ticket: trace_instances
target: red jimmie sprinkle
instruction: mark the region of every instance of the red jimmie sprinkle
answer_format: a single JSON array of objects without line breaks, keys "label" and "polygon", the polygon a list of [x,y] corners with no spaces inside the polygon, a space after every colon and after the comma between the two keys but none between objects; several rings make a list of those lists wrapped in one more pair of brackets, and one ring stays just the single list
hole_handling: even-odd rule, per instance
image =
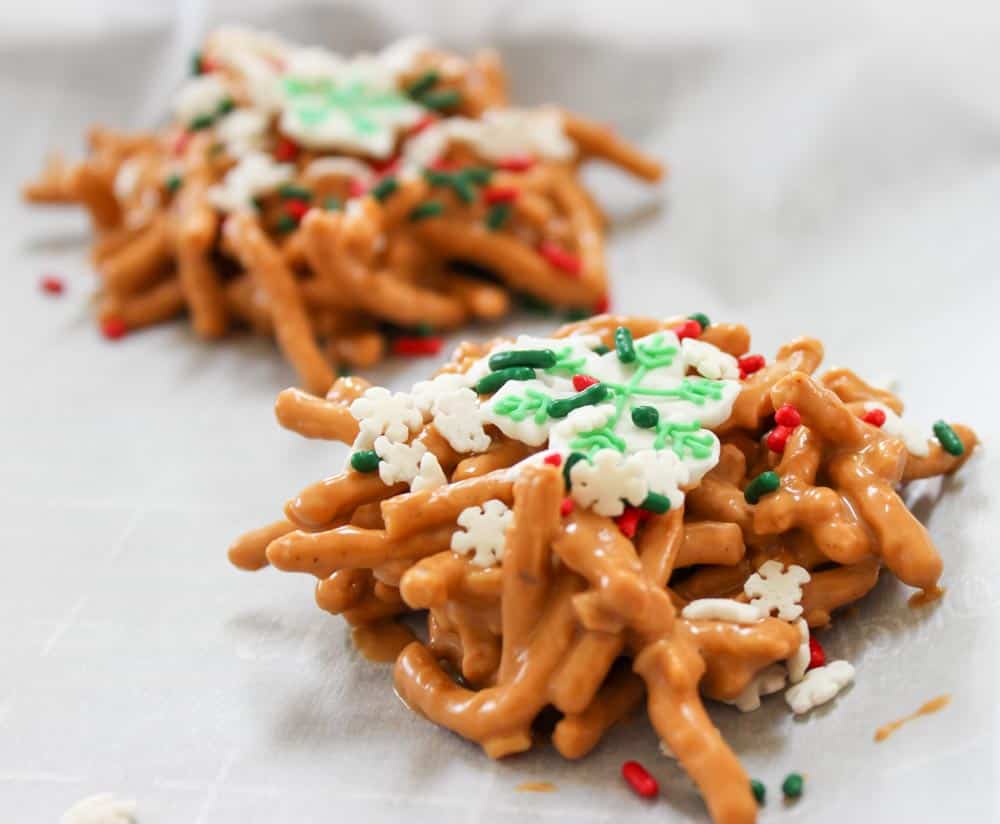
[{"label": "red jimmie sprinkle", "polygon": [[412,136],[418,134],[438,120],[438,117],[432,113],[427,113],[410,128],[408,132],[408,136]]},{"label": "red jimmie sprinkle", "polygon": [[576,256],[555,244],[548,241],[544,241],[539,245],[538,252],[552,266],[563,271],[572,276],[577,277],[579,276],[581,268],[580,260]]},{"label": "red jimmie sprinkle", "polygon": [[641,764],[635,761],[625,761],[622,766],[622,776],[637,794],[646,799],[655,798],[659,792],[658,783]]},{"label": "red jimmie sprinkle", "polygon": [[433,355],[439,353],[444,343],[442,338],[436,337],[419,337],[404,336],[393,339],[392,350],[395,354],[410,356]]},{"label": "red jimmie sprinkle", "polygon": [[511,172],[523,172],[532,168],[535,164],[535,158],[530,155],[513,155],[501,159],[495,164],[498,169]]},{"label": "red jimmie sprinkle", "polygon": [[633,538],[639,525],[648,519],[653,514],[646,510],[627,505],[622,515],[618,516],[615,520],[616,524],[623,535],[629,538]]},{"label": "red jimmie sprinkle", "polygon": [[783,404],[775,413],[775,422],[782,426],[788,427],[793,429],[801,424],[801,416],[797,409],[791,404]]},{"label": "red jimmie sprinkle", "polygon": [[46,293],[55,295],[63,293],[65,286],[64,282],[60,277],[53,275],[46,275],[41,278],[40,285],[41,289]]},{"label": "red jimmie sprinkle", "polygon": [[698,321],[692,319],[688,319],[673,329],[679,340],[687,338],[698,338],[702,333],[702,328]]},{"label": "red jimmie sprinkle", "polygon": [[491,186],[483,189],[482,196],[485,203],[491,205],[501,203],[510,203],[516,200],[519,195],[519,190],[515,187],[509,187]]},{"label": "red jimmie sprinkle", "polygon": [[377,175],[381,176],[392,173],[397,167],[399,163],[399,156],[393,156],[384,160],[374,160],[370,161],[370,165]]},{"label": "red jimmie sprinkle", "polygon": [[349,197],[354,198],[364,196],[367,192],[368,188],[362,179],[352,178],[349,184]]},{"label": "red jimmie sprinkle", "polygon": [[557,467],[561,466],[562,462],[562,456],[557,452],[552,452],[545,456],[543,460],[545,464]]},{"label": "red jimmie sprinkle", "polygon": [[821,644],[816,638],[811,636],[809,640],[810,659],[808,669],[813,669],[819,667],[824,666],[826,661],[825,652]]},{"label": "red jimmie sprinkle", "polygon": [[866,412],[864,416],[861,419],[865,422],[877,427],[882,427],[886,420],[886,413],[881,409],[875,408]]},{"label": "red jimmie sprinkle", "polygon": [[562,501],[560,507],[560,513],[563,518],[573,512],[575,504],[573,499],[567,496]]},{"label": "red jimmie sprinkle", "polygon": [[738,359],[738,363],[740,371],[740,376],[742,380],[763,368],[766,363],[765,359],[762,355],[756,354],[751,355],[746,355]]},{"label": "red jimmie sprinkle", "polygon": [[297,221],[301,221],[310,208],[309,204],[305,201],[300,199],[290,199],[284,202],[284,211]]},{"label": "red jimmie sprinkle", "polygon": [[102,321],[101,326],[102,335],[106,338],[112,340],[116,340],[122,338],[128,333],[128,329],[125,323],[121,318],[115,317],[108,317]]},{"label": "red jimmie sprinkle", "polygon": [[582,374],[577,374],[573,376],[572,381],[574,388],[578,391],[582,391],[590,386],[599,382],[598,379],[588,375]]},{"label": "red jimmie sprinkle", "polygon": [[454,161],[442,157],[438,157],[432,161],[429,167],[430,168],[435,171],[444,172],[448,172],[456,170],[459,164]]},{"label": "red jimmie sprinkle", "polygon": [[610,307],[610,299],[608,295],[602,295],[594,305],[594,310],[596,314],[603,314],[609,311]]},{"label": "red jimmie sprinkle", "polygon": [[284,136],[280,136],[274,151],[274,156],[277,161],[282,162],[289,162],[293,161],[297,158],[299,151],[299,146],[292,140]]},{"label": "red jimmie sprinkle", "polygon": [[219,65],[210,58],[202,57],[200,60],[200,69],[202,73],[209,73],[219,70]]},{"label": "red jimmie sprinkle", "polygon": [[779,425],[768,433],[766,440],[766,444],[769,450],[778,453],[783,453],[786,447],[787,441],[793,431],[791,427]]},{"label": "red jimmie sprinkle", "polygon": [[179,134],[174,143],[172,149],[174,155],[179,156],[183,155],[193,136],[193,132],[189,131],[184,131]]}]

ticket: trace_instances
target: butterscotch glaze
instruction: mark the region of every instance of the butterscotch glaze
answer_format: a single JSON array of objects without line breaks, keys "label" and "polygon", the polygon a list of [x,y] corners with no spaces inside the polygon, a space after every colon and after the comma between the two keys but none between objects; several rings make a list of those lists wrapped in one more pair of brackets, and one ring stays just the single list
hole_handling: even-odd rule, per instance
[{"label": "butterscotch glaze", "polygon": [[520,783],[516,788],[518,792],[541,793],[549,793],[557,791],[556,785],[551,782],[545,781],[533,781]]},{"label": "butterscotch glaze", "polygon": [[906,724],[918,718],[938,712],[945,708],[951,702],[951,696],[946,693],[925,703],[912,713],[882,726],[877,729],[874,735],[874,740],[881,743],[897,730]]}]

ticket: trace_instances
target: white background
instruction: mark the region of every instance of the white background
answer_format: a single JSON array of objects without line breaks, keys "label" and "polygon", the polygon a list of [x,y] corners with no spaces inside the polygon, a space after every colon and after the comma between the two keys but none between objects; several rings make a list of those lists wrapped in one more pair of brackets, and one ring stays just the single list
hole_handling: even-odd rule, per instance
[{"label": "white background", "polygon": [[[857,664],[858,683],[830,707],[793,721],[779,696],[749,717],[721,707],[712,712],[746,765],[771,791],[763,821],[990,821],[998,814],[994,788],[1000,564],[997,545],[998,303],[1000,168],[1000,26],[989,5],[836,3],[601,4],[534,2],[481,4],[291,3],[87,3],[8,3],[0,14],[1,258],[0,554],[0,822],[49,824],[78,797],[107,789],[138,800],[143,824],[373,821],[706,821],[699,798],[673,765],[661,757],[645,720],[621,727],[584,763],[565,764],[548,748],[497,764],[475,747],[411,715],[392,697],[390,669],[365,662],[351,649],[344,624],[313,606],[311,579],[266,571],[251,576],[228,567],[224,550],[234,534],[277,517],[287,496],[341,466],[344,448],[302,440],[276,427],[272,399],[293,377],[270,343],[242,338],[202,345],[182,322],[106,343],[91,324],[87,224],[80,214],[26,209],[15,192],[53,146],[78,152],[88,122],[138,127],[157,123],[203,26],[226,18],[272,26],[288,35],[348,50],[423,30],[450,47],[496,44],[507,60],[519,102],[557,101],[605,121],[671,163],[671,180],[653,192],[604,171],[590,176],[617,221],[610,247],[616,309],[665,315],[693,311],[749,323],[764,354],[796,334],[814,334],[828,344],[829,363],[853,366],[872,378],[898,377],[911,416],[928,423],[941,416],[976,425],[986,445],[958,479],[917,489],[918,509],[945,555],[947,595],[938,606],[915,613],[905,606],[906,590],[886,576],[858,614],[822,638],[829,652]],[[646,805],[628,793],[616,774],[623,758],[637,758],[655,770],[669,799]],[[875,745],[873,729],[946,691],[953,705]],[[780,779],[793,768],[807,774],[806,797],[787,809],[778,800]],[[401,388],[433,366],[424,361],[387,366],[376,378]],[[52,299],[37,289],[45,271],[65,276],[69,293]],[[554,781],[559,792],[542,796],[515,792],[517,783]]]}]

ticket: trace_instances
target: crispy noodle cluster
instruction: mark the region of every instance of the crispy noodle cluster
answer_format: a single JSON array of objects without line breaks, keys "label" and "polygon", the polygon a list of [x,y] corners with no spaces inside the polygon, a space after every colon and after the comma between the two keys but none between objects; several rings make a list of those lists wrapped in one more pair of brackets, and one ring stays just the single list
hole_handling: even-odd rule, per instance
[{"label": "crispy noodle cluster", "polygon": [[482,50],[467,60],[415,40],[400,41],[379,53],[346,58],[320,48],[300,47],[269,34],[227,27],[210,34],[195,61],[195,75],[176,95],[173,122],[159,131],[127,134],[100,127],[90,130],[88,158],[74,165],[54,156],[40,178],[23,189],[31,203],[78,203],[89,211],[96,236],[91,255],[101,277],[98,318],[106,334],[116,336],[188,312],[196,335],[213,340],[239,324],[274,337],[310,392],[326,393],[340,367],[368,367],[391,345],[406,354],[433,353],[435,347],[412,336],[507,314],[512,291],[538,302],[591,313],[608,303],[603,241],[606,219],[578,178],[581,162],[600,158],[647,182],[659,180],[663,169],[606,128],[556,108],[520,109],[508,107],[504,72],[497,53]]},{"label": "crispy noodle cluster", "polygon": [[[292,388],[280,393],[275,410],[282,425],[305,436],[354,444],[347,470],[308,487],[286,505],[284,519],[238,538],[228,555],[245,570],[270,566],[315,575],[318,606],[347,618],[362,649],[380,646],[395,658],[395,688],[412,708],[500,757],[531,748],[533,721],[549,705],[562,713],[551,739],[562,756],[578,759],[644,700],[655,731],[695,782],[717,824],[753,822],[758,811],[747,776],[704,710],[703,696],[753,709],[760,695],[792,683],[785,696],[797,713],[830,699],[854,674],[843,660],[809,671],[809,630],[829,624],[832,614],[871,591],[883,565],[907,585],[933,592],[943,567],[926,530],[906,508],[898,489],[911,480],[954,472],[977,445],[975,433],[960,424],[908,446],[898,426],[901,401],[843,368],[814,377],[824,349],[816,339],[800,338],[781,347],[772,361],[749,355],[750,335],[743,325],[641,318],[603,315],[558,329],[552,339],[463,344],[434,380],[395,395],[355,378],[340,378],[323,399]],[[427,613],[427,642],[420,642],[396,618],[419,610]],[[536,363],[532,373],[492,377],[518,361]],[[776,441],[775,411],[785,427]]]}]

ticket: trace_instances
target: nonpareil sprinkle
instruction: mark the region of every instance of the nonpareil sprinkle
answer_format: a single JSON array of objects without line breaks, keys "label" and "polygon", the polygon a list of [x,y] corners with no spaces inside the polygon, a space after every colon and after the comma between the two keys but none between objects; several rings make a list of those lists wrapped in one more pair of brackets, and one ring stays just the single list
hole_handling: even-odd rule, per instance
[{"label": "nonpareil sprinkle", "polygon": [[519,190],[515,187],[509,187],[491,186],[483,189],[482,194],[483,201],[489,205],[502,204],[508,204],[514,202],[517,198],[519,194]]},{"label": "nonpareil sprinkle", "polygon": [[746,501],[751,504],[756,504],[763,495],[776,491],[780,485],[780,477],[775,471],[767,471],[760,474],[750,481],[744,491],[744,496]]},{"label": "nonpareil sprinkle", "polygon": [[594,305],[594,314],[603,314],[608,312],[610,308],[610,299],[608,295],[602,295]]},{"label": "nonpareil sprinkle", "polygon": [[614,335],[615,349],[618,359],[623,363],[631,363],[635,361],[637,356],[632,335],[629,329],[624,326],[619,326],[615,331]]},{"label": "nonpareil sprinkle", "polygon": [[793,431],[792,427],[778,425],[768,433],[766,440],[766,444],[769,450],[776,453],[783,453],[786,447],[788,439],[791,435]]},{"label": "nonpareil sprinkle", "polygon": [[63,293],[65,286],[63,280],[57,276],[53,275],[46,275],[41,278],[40,284],[42,291],[48,294],[57,295]]},{"label": "nonpareil sprinkle", "polygon": [[669,510],[671,505],[668,497],[654,492],[649,492],[639,508],[657,514],[661,514],[665,513]]},{"label": "nonpareil sprinkle", "polygon": [[964,452],[964,446],[960,438],[951,426],[945,420],[938,420],[933,425],[933,433],[940,443],[945,452],[954,456],[961,456]]},{"label": "nonpareil sprinkle", "polygon": [[324,198],[322,206],[325,211],[339,211],[343,210],[343,202],[341,199],[331,196]]},{"label": "nonpareil sprinkle", "polygon": [[290,139],[284,136],[279,136],[274,152],[275,159],[280,162],[292,162],[297,158],[299,151],[298,145]]},{"label": "nonpareil sprinkle", "polygon": [[801,774],[793,772],[787,775],[782,784],[782,791],[786,798],[793,799],[799,798],[802,794],[804,786],[804,780]]},{"label": "nonpareil sprinkle", "polygon": [[706,314],[698,312],[700,313],[694,313],[688,316],[689,319],[697,322],[703,331],[710,326],[710,319]]},{"label": "nonpareil sprinkle", "polygon": [[603,355],[608,353],[612,350],[609,347],[603,344],[599,344],[593,348],[593,352],[599,355]]},{"label": "nonpareil sprinkle", "polygon": [[275,230],[282,235],[287,234],[295,230],[298,225],[298,221],[293,215],[286,213],[282,213],[278,218],[275,224]]},{"label": "nonpareil sprinkle", "polygon": [[761,355],[755,354],[741,356],[738,360],[741,379],[745,379],[764,367],[766,363],[765,358]]},{"label": "nonpareil sprinkle", "polygon": [[876,427],[882,427],[886,421],[886,414],[882,409],[874,408],[865,413],[862,417],[861,420]]},{"label": "nonpareil sprinkle", "polygon": [[101,332],[104,337],[111,340],[116,340],[125,336],[128,332],[128,328],[124,320],[118,317],[108,317],[101,322]]},{"label": "nonpareil sprinkle", "polygon": [[525,366],[515,366],[491,372],[479,380],[474,388],[479,395],[494,393],[509,381],[514,380],[520,381],[531,380],[536,376],[533,368]]},{"label": "nonpareil sprinkle", "polygon": [[659,422],[659,411],[654,407],[646,405],[634,406],[631,412],[632,421],[637,427],[647,429],[655,428]]},{"label": "nonpareil sprinkle", "polygon": [[375,450],[363,450],[353,453],[350,460],[351,466],[354,470],[359,472],[368,473],[375,471],[379,465],[380,459]]},{"label": "nonpareil sprinkle", "polygon": [[560,506],[560,513],[562,517],[566,517],[573,512],[575,505],[573,497],[566,496],[563,499]]},{"label": "nonpareil sprinkle", "polygon": [[598,379],[592,376],[583,374],[577,374],[572,377],[572,384],[577,391],[581,391],[599,382]]},{"label": "nonpareil sprinkle", "polygon": [[801,424],[801,416],[797,409],[791,404],[784,404],[775,411],[775,422],[782,426],[788,427],[793,429]]},{"label": "nonpareil sprinkle", "polygon": [[750,783],[751,791],[756,801],[760,805],[764,805],[766,798],[766,788],[763,782],[753,778]]},{"label": "nonpareil sprinkle", "polygon": [[703,327],[697,320],[688,319],[674,328],[673,330],[680,341],[686,338],[697,338],[701,335]]},{"label": "nonpareil sprinkle", "polygon": [[557,467],[561,466],[562,462],[562,457],[560,453],[556,452],[549,452],[542,461],[546,464]]}]

